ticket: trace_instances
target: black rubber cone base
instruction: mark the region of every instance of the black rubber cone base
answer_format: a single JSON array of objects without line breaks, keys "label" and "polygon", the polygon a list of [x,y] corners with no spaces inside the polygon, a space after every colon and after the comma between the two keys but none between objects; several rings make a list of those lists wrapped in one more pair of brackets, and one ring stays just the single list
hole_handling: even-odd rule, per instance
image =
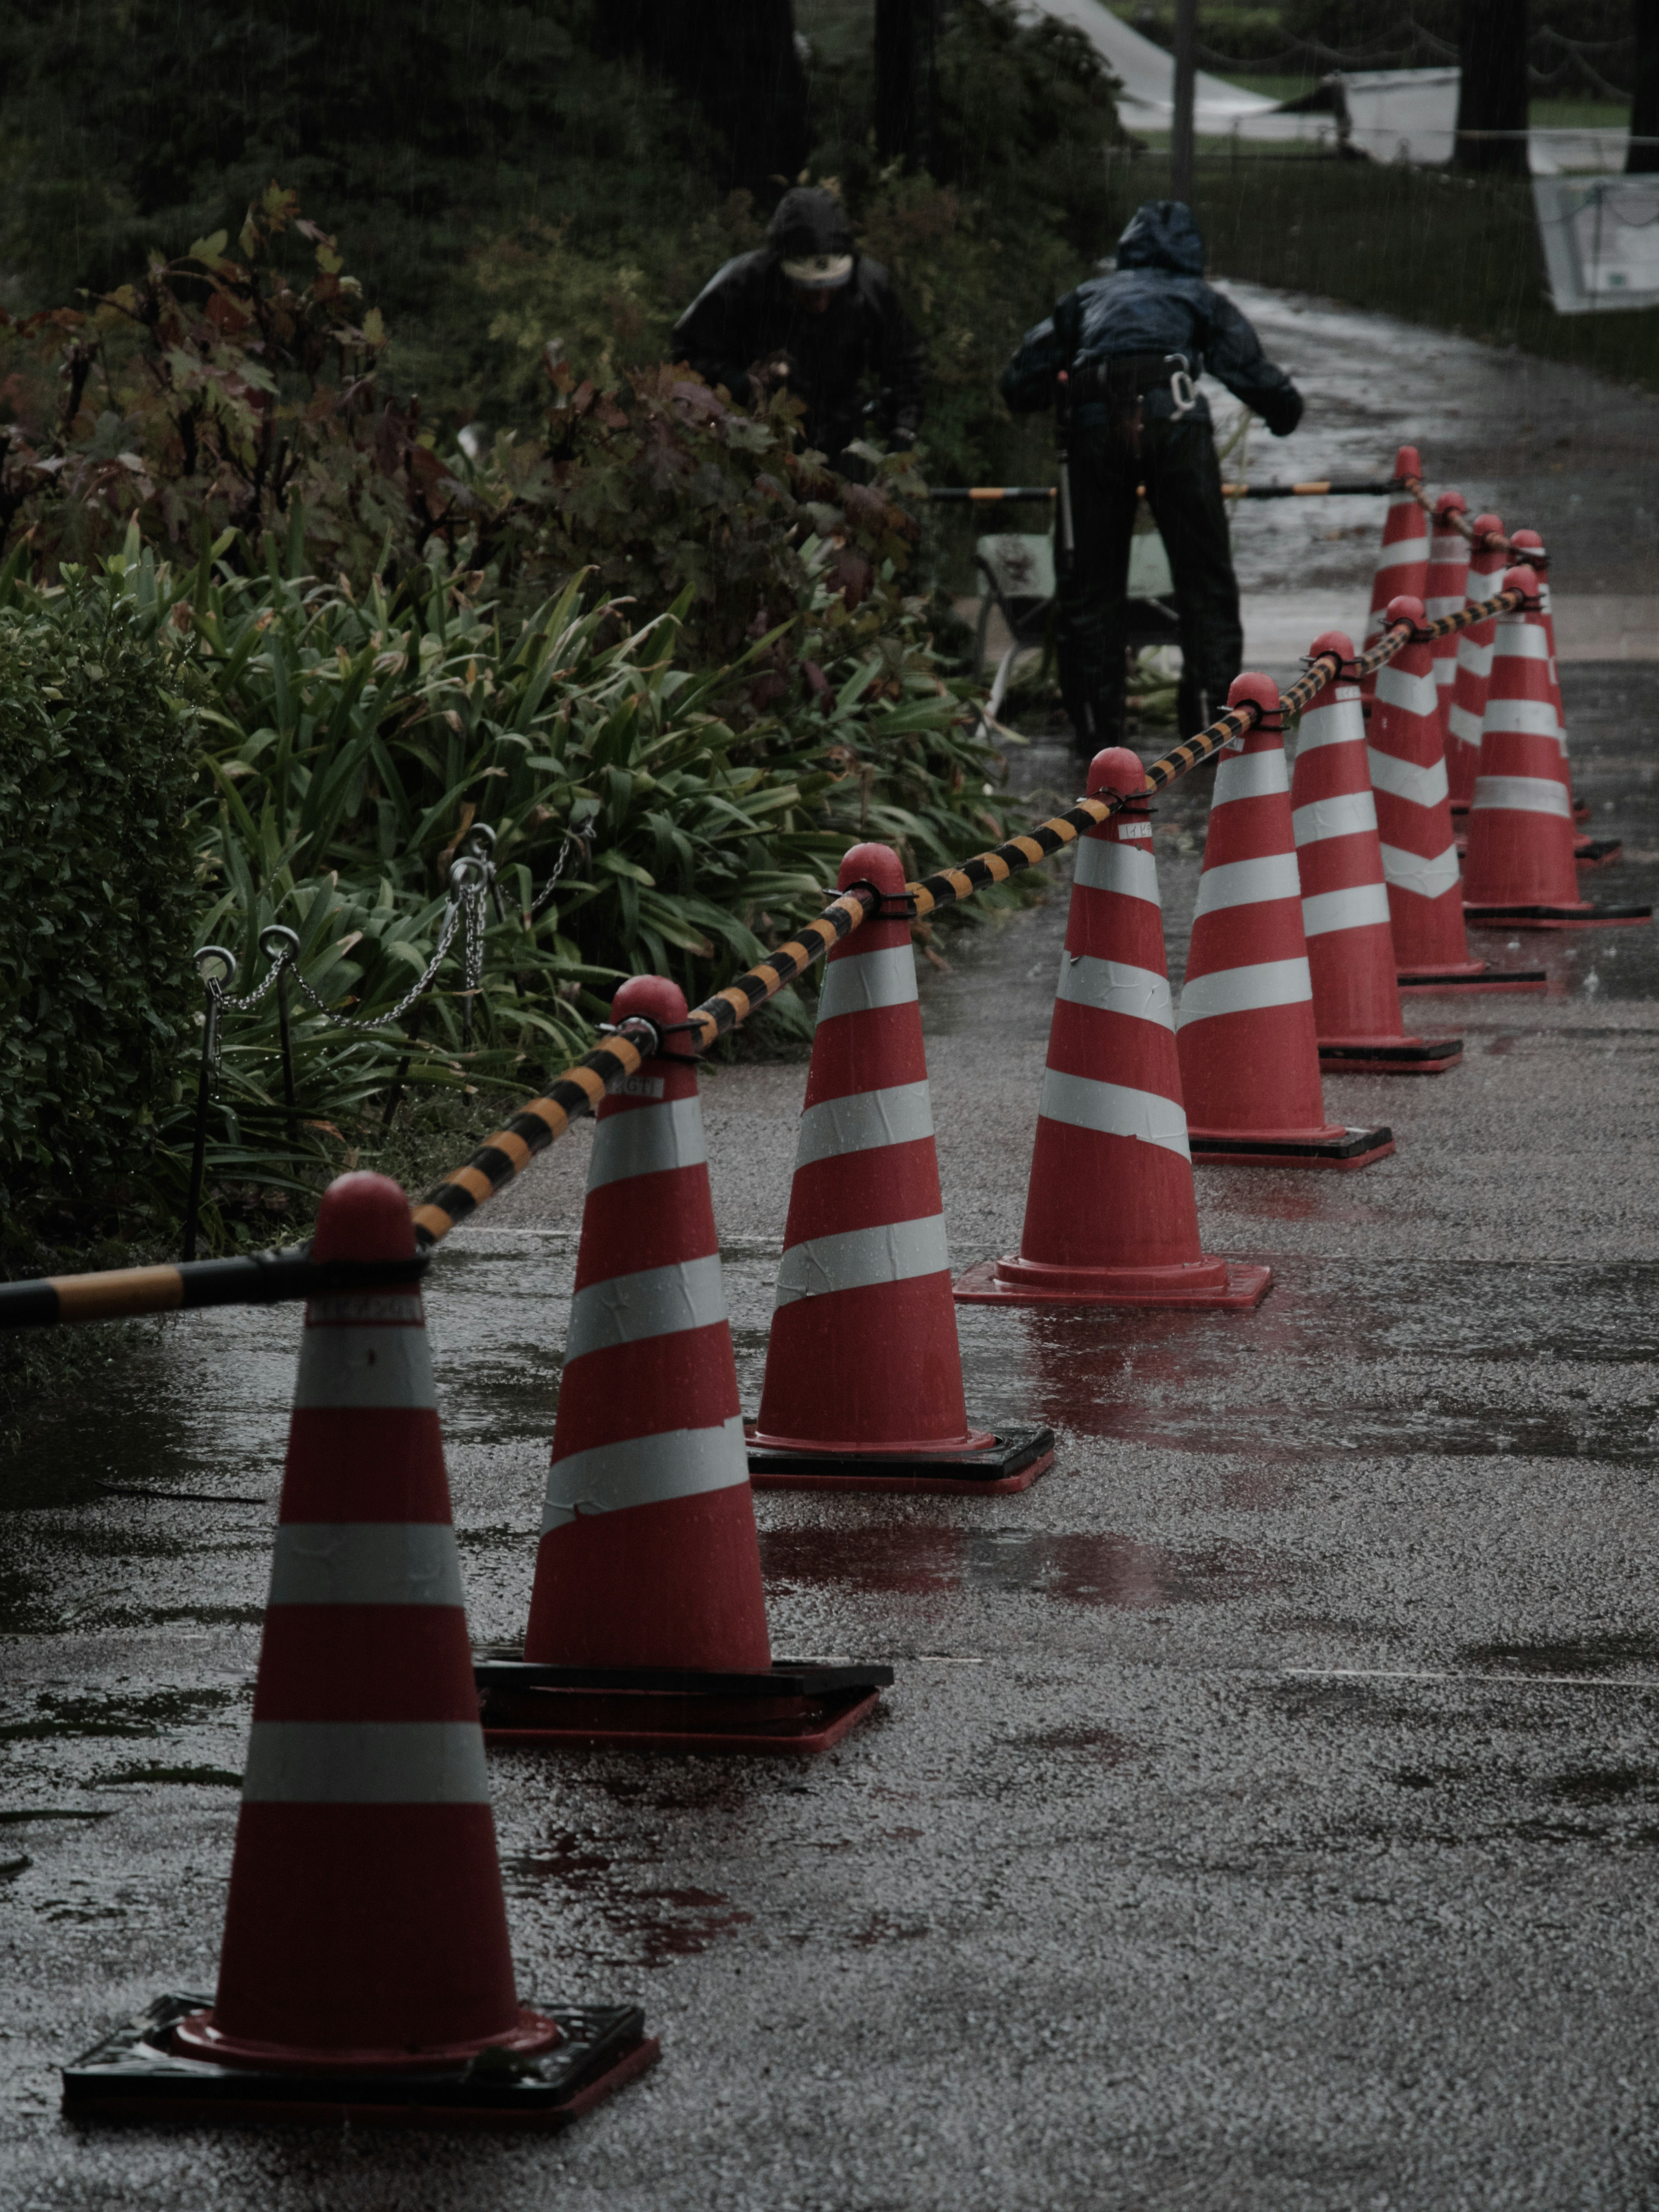
[{"label": "black rubber cone base", "polygon": [[1544,969],[1501,969],[1483,962],[1471,962],[1464,971],[1404,969],[1397,972],[1397,985],[1401,993],[1443,994],[1544,992],[1548,988],[1547,975]]},{"label": "black rubber cone base", "polygon": [[747,1451],[750,1481],[756,1488],[821,1489],[869,1492],[967,1495],[1011,1494],[1026,1490],[1052,1465],[1055,1449],[1054,1432],[1046,1428],[1012,1428],[993,1437],[984,1449],[918,1452],[848,1452],[788,1448],[749,1439]]},{"label": "black rubber cone base", "polygon": [[543,2057],[484,2052],[465,2066],[381,2075],[319,2068],[315,2072],[216,2064],[173,2051],[171,2030],[185,2017],[211,2008],[210,1996],[170,1994],[158,1998],[144,2015],[111,2033],[62,2073],[65,2115],[101,2120],[234,2124],[252,2122],[330,2126],[554,2128],[569,2124],[655,2063],[659,2045],[645,2035],[642,2013],[635,2007],[549,2008],[564,2039]]},{"label": "black rubber cone base", "polygon": [[1437,1074],[1461,1065],[1464,1049],[1460,1037],[1403,1038],[1399,1042],[1338,1042],[1321,1041],[1317,1049],[1322,1067],[1334,1072],[1351,1071],[1407,1074]]},{"label": "black rubber cone base", "polygon": [[1188,1138],[1193,1164],[1244,1164],[1353,1170],[1363,1168],[1395,1152],[1391,1128],[1382,1127],[1370,1129],[1346,1127],[1331,1138],[1255,1137],[1247,1132],[1199,1133],[1189,1128]]},{"label": "black rubber cone base", "polygon": [[891,1668],[823,1660],[777,1661],[769,1670],[720,1673],[665,1668],[611,1668],[550,1665],[526,1662],[516,1647],[491,1645],[474,1652],[474,1671],[486,1744],[498,1747],[636,1750],[811,1756],[833,1747],[875,1710],[880,1690],[894,1681]]},{"label": "black rubber cone base", "polygon": [[1571,929],[1634,925],[1651,921],[1652,905],[1622,905],[1474,904],[1465,902],[1463,912],[1470,927],[1530,929]]}]

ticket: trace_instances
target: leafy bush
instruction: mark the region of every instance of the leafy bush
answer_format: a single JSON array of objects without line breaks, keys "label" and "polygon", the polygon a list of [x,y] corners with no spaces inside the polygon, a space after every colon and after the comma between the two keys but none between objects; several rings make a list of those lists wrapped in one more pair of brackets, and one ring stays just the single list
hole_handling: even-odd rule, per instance
[{"label": "leafy bush", "polygon": [[187,815],[195,772],[192,722],[177,699],[178,633],[136,631],[99,589],[67,592],[50,611],[33,605],[0,608],[0,809],[9,830],[0,856],[0,1176],[12,1200],[59,1177],[93,1188],[131,1171],[135,1131],[171,1104],[178,1048],[195,995],[189,976],[190,929],[201,902]]}]

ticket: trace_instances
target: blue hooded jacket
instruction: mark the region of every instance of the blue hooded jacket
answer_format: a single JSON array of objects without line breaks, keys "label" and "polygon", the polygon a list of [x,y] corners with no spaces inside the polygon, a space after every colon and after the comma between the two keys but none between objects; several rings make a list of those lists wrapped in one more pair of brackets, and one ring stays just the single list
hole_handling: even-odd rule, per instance
[{"label": "blue hooded jacket", "polygon": [[[1000,380],[1003,396],[1016,412],[1032,412],[1053,405],[1057,373],[1079,361],[1102,362],[1115,356],[1186,354],[1196,375],[1201,364],[1281,437],[1293,430],[1303,412],[1303,400],[1286,374],[1267,359],[1252,325],[1231,301],[1204,281],[1205,246],[1198,225],[1184,203],[1166,200],[1144,203],[1118,240],[1115,272],[1089,279],[1060,301],[1051,317],[1030,331]],[[1144,413],[1148,421],[1171,417],[1175,403],[1161,386],[1146,394]],[[1074,410],[1079,428],[1106,427],[1113,417],[1106,404],[1089,402]],[[1211,419],[1202,397],[1189,420]]]}]

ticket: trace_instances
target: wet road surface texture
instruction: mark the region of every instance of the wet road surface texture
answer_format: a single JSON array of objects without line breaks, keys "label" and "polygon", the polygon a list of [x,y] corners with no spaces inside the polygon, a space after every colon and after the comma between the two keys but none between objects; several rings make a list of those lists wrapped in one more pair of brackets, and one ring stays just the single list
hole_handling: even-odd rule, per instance
[{"label": "wet road surface texture", "polygon": [[[1327,1085],[1334,1115],[1395,1126],[1399,1155],[1355,1176],[1210,1168],[1198,1182],[1206,1244],[1275,1266],[1268,1301],[1248,1316],[959,1310],[971,1411],[1055,1425],[1056,1469],[1023,1498],[758,1499],[775,1648],[893,1662],[879,1717],[820,1764],[509,1753],[490,1761],[521,1995],[532,2001],[640,2001],[665,2046],[661,2068],[560,2139],[69,2129],[57,2115],[57,2067],[162,1990],[212,1986],[299,1322],[294,1309],[191,1316],[158,1329],[39,1419],[4,1476],[0,1719],[0,2206],[507,2212],[554,2204],[617,2212],[894,2212],[1092,2206],[1558,2211],[1658,2205],[1659,1601],[1655,1599],[1655,1073],[1659,1065],[1659,948],[1650,930],[1481,942],[1492,957],[1548,964],[1548,997],[1414,1002],[1423,1023],[1463,1030],[1466,1066],[1433,1082],[1352,1077]],[[580,1129],[443,1251],[428,1302],[474,1636],[523,1630],[590,1133]],[[953,1259],[962,1266],[1016,1242],[1066,901],[1063,875],[1048,904],[956,938],[922,989]],[[704,1099],[745,1406],[756,1404],[804,1067],[711,1073]],[[1566,671],[1578,785],[1627,856],[1593,891],[1628,899],[1659,890],[1653,690],[1641,668]],[[1174,972],[1193,906],[1208,788],[1196,777],[1168,794],[1157,823]],[[1032,801],[1077,787],[1064,750],[1034,744],[1018,768]]]}]

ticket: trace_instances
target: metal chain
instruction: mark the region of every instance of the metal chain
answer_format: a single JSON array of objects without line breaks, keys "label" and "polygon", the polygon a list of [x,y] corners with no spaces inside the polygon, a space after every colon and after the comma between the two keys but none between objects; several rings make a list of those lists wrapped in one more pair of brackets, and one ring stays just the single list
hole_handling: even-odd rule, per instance
[{"label": "metal chain", "polygon": [[588,841],[578,833],[567,830],[551,872],[543,888],[535,896],[528,910],[527,920],[532,923],[537,921],[550,902],[574,850],[586,858]]}]

